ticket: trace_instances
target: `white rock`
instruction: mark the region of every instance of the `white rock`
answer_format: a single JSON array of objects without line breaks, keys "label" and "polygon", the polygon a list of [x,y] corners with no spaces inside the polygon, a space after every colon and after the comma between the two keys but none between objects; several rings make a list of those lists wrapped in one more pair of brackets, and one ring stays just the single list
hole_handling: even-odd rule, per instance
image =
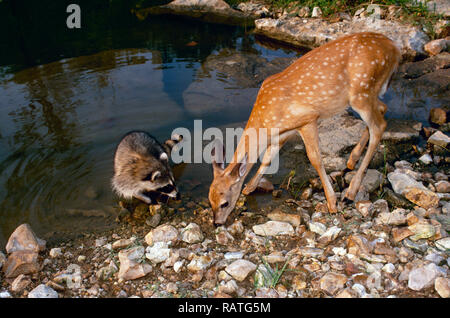
[{"label": "white rock", "polygon": [[235,261],[229,265],[225,268],[225,271],[235,279],[238,281],[242,281],[252,272],[256,270],[256,265],[251,262],[246,260],[241,259]]},{"label": "white rock", "polygon": [[345,248],[339,247],[333,247],[332,250],[335,255],[344,256],[347,254],[347,250]]},{"label": "white rock", "polygon": [[183,241],[190,244],[202,242],[204,238],[203,234],[200,228],[197,224],[193,223],[191,223],[181,231],[181,236]]},{"label": "white rock", "polygon": [[163,262],[170,257],[171,250],[168,246],[166,242],[156,242],[152,245],[154,246],[149,246],[146,248],[146,252],[145,257],[155,264]]},{"label": "white rock", "polygon": [[191,261],[187,266],[188,270],[192,272],[202,271],[207,269],[213,262],[214,261],[211,257],[207,255],[203,256],[199,256],[195,255],[193,259]]},{"label": "white rock", "polygon": [[433,160],[429,154],[425,154],[420,157],[419,156],[419,161],[420,161],[426,165],[430,164],[434,161]]},{"label": "white rock", "polygon": [[322,12],[320,8],[321,7],[314,7],[312,12],[311,17],[314,18],[320,17],[322,16]]},{"label": "white rock", "polygon": [[291,224],[285,222],[273,221],[269,221],[264,224],[257,225],[253,226],[253,230],[257,235],[266,236],[287,235],[291,235],[295,234],[295,232]]},{"label": "white rock", "polygon": [[383,266],[382,270],[387,273],[393,273],[395,271],[395,267],[392,263],[388,263]]},{"label": "white rock", "polygon": [[164,224],[157,227],[151,231],[145,236],[145,240],[148,245],[153,245],[153,243],[158,242],[165,242],[173,244],[179,239],[179,235],[177,230],[174,226]]},{"label": "white rock", "polygon": [[58,293],[50,287],[43,284],[41,284],[35,288],[28,294],[28,298],[58,298]]},{"label": "white rock", "polygon": [[118,255],[120,263],[120,268],[118,276],[119,280],[131,280],[136,279],[142,277],[146,275],[153,270],[151,264],[143,263],[142,261],[144,257],[145,251],[144,247],[140,246],[120,251]]},{"label": "white rock", "polygon": [[436,278],[440,276],[444,276],[443,270],[434,264],[435,263],[430,263],[430,264],[411,270],[409,274],[408,287],[411,289],[418,291],[433,285]]},{"label": "white rock", "polygon": [[308,224],[310,231],[311,231],[320,235],[323,235],[326,231],[327,229],[325,225],[319,222],[309,222]]},{"label": "white rock", "polygon": [[242,259],[244,255],[244,252],[240,251],[235,251],[237,252],[229,252],[225,253],[224,258],[228,260],[233,259]]},{"label": "white rock", "polygon": [[435,245],[439,250],[446,251],[450,250],[450,237],[448,237],[435,241]]},{"label": "white rock", "polygon": [[174,263],[173,268],[176,273],[180,272],[181,269],[184,264],[184,260],[180,260],[182,261],[178,261]]},{"label": "white rock", "polygon": [[49,253],[49,256],[53,258],[56,258],[62,255],[62,253],[61,248],[52,248]]},{"label": "white rock", "polygon": [[352,290],[353,290],[357,293],[360,298],[367,298],[368,294],[367,294],[364,286],[360,284],[355,284],[352,286]]},{"label": "white rock", "polygon": [[431,253],[427,255],[426,254],[425,260],[428,261],[435,263],[437,265],[439,265],[442,261],[446,260],[443,257],[436,253]]},{"label": "white rock", "polygon": [[442,298],[450,298],[450,280],[447,278],[442,277],[438,277],[435,281],[435,286],[434,284],[435,289]]},{"label": "white rock", "polygon": [[436,131],[433,135],[430,136],[427,142],[438,146],[443,148],[447,148],[447,147],[450,143],[450,137],[449,137],[440,131]]},{"label": "white rock", "polygon": [[7,291],[1,291],[0,294],[0,299],[5,298],[12,298],[11,294]]},{"label": "white rock", "polygon": [[336,226],[333,226],[328,229],[327,229],[325,233],[324,233],[319,237],[318,241],[322,243],[328,243],[336,239],[341,231],[341,228],[340,228]]},{"label": "white rock", "polygon": [[381,212],[375,220],[376,224],[395,225],[400,225],[405,224],[407,220],[406,215],[406,211],[403,209],[398,208],[391,212]]}]

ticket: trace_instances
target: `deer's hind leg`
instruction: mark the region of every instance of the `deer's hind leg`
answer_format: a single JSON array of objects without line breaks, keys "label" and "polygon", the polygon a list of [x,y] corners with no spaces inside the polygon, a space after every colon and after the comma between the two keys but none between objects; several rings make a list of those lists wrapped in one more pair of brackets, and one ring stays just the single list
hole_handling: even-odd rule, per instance
[{"label": "deer's hind leg", "polygon": [[[369,140],[369,131],[368,127],[366,127],[359,141],[355,146],[351,153],[347,162],[347,167],[348,169],[353,170],[359,160],[366,145]],[[380,106],[380,111],[383,116],[384,116],[385,112],[386,112],[387,108],[385,104],[381,103]]]},{"label": "deer's hind leg", "polygon": [[370,137],[369,138],[369,143],[367,151],[359,168],[355,176],[353,177],[345,197],[353,201],[359,189],[363,176],[374,154],[383,134],[387,124],[384,118],[384,113],[386,112],[387,106],[375,97],[375,100],[367,98],[368,99],[355,98],[351,103],[352,107],[359,113],[367,125]]}]

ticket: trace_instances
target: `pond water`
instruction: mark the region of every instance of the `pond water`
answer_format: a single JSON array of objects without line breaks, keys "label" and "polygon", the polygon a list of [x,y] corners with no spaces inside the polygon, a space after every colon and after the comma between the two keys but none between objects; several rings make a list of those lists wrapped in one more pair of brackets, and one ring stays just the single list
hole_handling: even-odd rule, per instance
[{"label": "pond water", "polygon": [[[70,36],[63,39],[59,46],[53,48],[33,50],[32,61],[5,54],[0,63],[0,241],[3,245],[11,232],[21,223],[28,222],[38,234],[45,238],[61,238],[69,234],[114,226],[117,213],[117,199],[111,192],[110,182],[113,172],[113,157],[115,148],[123,135],[131,130],[141,129],[149,132],[162,142],[169,137],[173,129],[179,127],[193,128],[193,119],[203,119],[203,128],[245,121],[248,117],[258,88],[239,89],[233,81],[222,74],[213,74],[204,79],[200,73],[205,58],[225,48],[262,55],[268,59],[300,55],[296,51],[283,49],[268,49],[258,44],[245,28],[208,24],[187,20],[156,17],[149,21],[130,24],[116,32],[106,32],[96,48],[89,35],[76,39],[82,43],[73,44]],[[183,94],[191,89],[193,82],[203,81],[218,89],[238,97],[239,103],[233,112],[204,111],[185,107]],[[202,164],[178,169],[177,176],[181,191],[185,190],[184,183],[202,183],[196,190],[203,195],[207,195],[207,186],[211,179],[211,168]],[[206,99],[215,97],[209,94]]]},{"label": "pond water", "polygon": [[[194,119],[202,119],[203,128],[232,125],[247,120],[257,93],[257,87],[241,87],[231,78],[219,72],[205,72],[202,65],[208,57],[227,49],[239,52],[256,54],[270,61],[277,58],[301,56],[300,52],[292,49],[267,46],[257,41],[247,28],[210,24],[178,18],[157,17],[141,22],[129,16],[114,22],[90,12],[86,18],[86,26],[80,31],[69,31],[63,27],[54,27],[53,20],[44,21],[42,30],[35,30],[36,21],[28,25],[26,18],[34,10],[31,6],[27,12],[21,10],[21,25],[11,34],[4,34],[7,40],[0,45],[0,247],[4,244],[12,231],[21,223],[28,222],[39,236],[48,239],[61,239],[74,234],[113,227],[118,208],[117,199],[111,191],[110,182],[113,172],[114,150],[123,135],[131,130],[146,130],[162,142],[178,127],[193,128]],[[181,193],[205,197],[212,178],[211,168],[205,163],[180,167],[175,172]],[[225,102],[233,105],[225,111],[204,105]],[[201,103],[195,104],[188,96],[203,94]]]}]

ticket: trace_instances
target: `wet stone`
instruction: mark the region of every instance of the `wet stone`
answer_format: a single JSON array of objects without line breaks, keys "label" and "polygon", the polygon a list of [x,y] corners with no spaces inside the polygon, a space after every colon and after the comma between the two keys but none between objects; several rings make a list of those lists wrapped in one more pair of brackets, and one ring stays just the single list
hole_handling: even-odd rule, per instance
[{"label": "wet stone", "polygon": [[32,230],[30,226],[25,223],[16,228],[14,232],[10,236],[6,246],[6,250],[8,254],[17,251],[32,251],[36,252],[43,251],[45,248],[46,242],[38,238]]},{"label": "wet stone", "polygon": [[39,271],[40,267],[38,263],[38,253],[30,250],[18,250],[10,254],[6,262],[3,266],[3,270],[5,274],[5,277],[10,278],[16,277],[22,274],[27,275],[25,274],[30,274],[35,273]]}]

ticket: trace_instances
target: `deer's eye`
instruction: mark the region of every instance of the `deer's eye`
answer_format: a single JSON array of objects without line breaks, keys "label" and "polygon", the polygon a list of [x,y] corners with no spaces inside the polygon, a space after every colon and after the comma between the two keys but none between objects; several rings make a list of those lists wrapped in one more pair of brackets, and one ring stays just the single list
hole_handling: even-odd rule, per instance
[{"label": "deer's eye", "polygon": [[227,202],[225,202],[221,204],[220,207],[222,209],[228,207],[229,203]]}]

